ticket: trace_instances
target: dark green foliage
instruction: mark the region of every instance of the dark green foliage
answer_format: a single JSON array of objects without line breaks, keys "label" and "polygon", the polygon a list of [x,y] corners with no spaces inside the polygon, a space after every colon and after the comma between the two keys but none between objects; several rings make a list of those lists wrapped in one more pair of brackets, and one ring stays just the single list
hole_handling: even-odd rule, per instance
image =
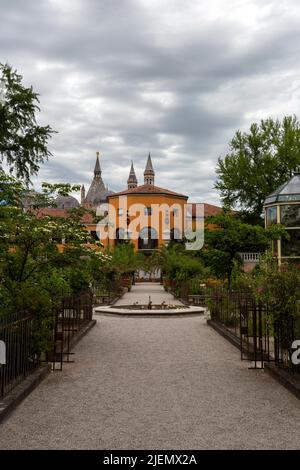
[{"label": "dark green foliage", "polygon": [[208,270],[205,269],[201,260],[191,251],[185,250],[184,245],[175,243],[166,247],[162,247],[152,255],[148,262],[152,268],[160,268],[167,284],[172,288],[176,295],[186,298],[189,291],[190,284],[193,284],[193,293],[198,287],[200,290],[200,285],[208,275]]},{"label": "dark green foliage", "polygon": [[48,126],[39,126],[36,120],[36,113],[40,110],[38,105],[39,103],[38,94],[33,91],[32,87],[27,88],[22,83],[22,77],[8,65],[0,64],[0,90],[1,94],[0,101],[0,163],[5,162],[11,172],[14,172],[16,176],[28,182],[30,180],[30,176],[37,173],[41,163],[48,159],[51,154],[47,147],[50,138],[54,131]]},{"label": "dark green foliage", "polygon": [[261,217],[264,199],[272,192],[289,179],[293,172],[300,169],[300,124],[295,116],[286,116],[281,122],[270,118],[251,125],[249,132],[238,131],[230,143],[230,152],[223,158],[219,158],[217,168],[218,179],[215,186],[219,191],[226,207],[237,207],[245,211],[257,221]]},{"label": "dark green foliage", "polygon": [[[97,249],[84,245],[89,236],[81,223],[82,209],[71,210],[68,218],[44,217],[39,217],[39,204],[52,206],[57,193],[61,188],[52,188],[48,185],[43,194],[35,201],[34,209],[24,212],[22,198],[26,191],[22,184],[0,171],[0,182],[3,188],[2,195],[8,203],[0,206],[0,315],[28,312],[34,317],[34,353],[38,354],[50,348],[53,339],[52,330],[55,312],[64,297],[84,291],[92,287],[95,281],[96,273],[101,271],[110,258]],[[67,242],[63,251],[59,250],[59,245],[64,237]]]},{"label": "dark green foliage", "polygon": [[225,212],[219,215],[211,217],[207,220],[207,224],[205,232],[205,245],[199,254],[207,267],[209,267],[212,273],[219,278],[227,280],[229,286],[234,268],[238,269],[241,265],[240,252],[263,252],[269,247],[270,241],[285,235],[284,229],[278,225],[265,229],[261,226],[248,224],[240,220],[238,217]]}]

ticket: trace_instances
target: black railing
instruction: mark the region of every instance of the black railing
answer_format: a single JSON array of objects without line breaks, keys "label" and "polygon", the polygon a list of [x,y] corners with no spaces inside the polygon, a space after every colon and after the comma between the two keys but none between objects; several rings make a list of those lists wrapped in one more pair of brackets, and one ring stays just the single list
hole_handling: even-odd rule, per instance
[{"label": "black railing", "polygon": [[251,290],[232,290],[217,288],[206,291],[205,301],[210,310],[211,320],[220,325],[238,340],[240,347],[242,360],[246,359],[254,362],[254,367],[264,367],[264,362],[268,362],[272,361],[278,366],[293,374],[297,380],[300,380],[300,365],[293,362],[293,352],[296,350],[292,348],[294,340],[300,340],[300,316],[296,304],[294,311],[282,314],[274,313],[274,306],[270,307],[267,303],[257,299]]},{"label": "black railing", "polygon": [[0,317],[0,340],[4,342],[6,351],[6,363],[0,365],[0,397],[2,398],[24,379],[30,373],[39,366],[39,359],[34,350],[33,334],[34,326],[34,320],[33,316],[27,313],[14,313]]},{"label": "black railing", "polygon": [[88,291],[79,295],[73,295],[62,299],[61,304],[55,312],[55,320],[53,332],[53,349],[47,353],[47,362],[52,362],[52,370],[61,370],[63,362],[71,362],[70,358],[73,354],[71,351],[74,342],[78,336],[92,320],[93,312],[93,297],[92,293]]},{"label": "black railing", "polygon": [[239,300],[240,300],[241,293],[232,291],[228,291],[224,289],[210,289],[206,295],[206,302],[210,310],[212,320],[213,320],[221,324],[232,333],[239,336],[240,332],[239,330],[240,322],[240,312],[239,308],[240,304]]},{"label": "black railing", "polygon": [[[93,310],[92,295],[89,291],[76,296],[70,296],[61,300],[58,307],[54,311],[43,331],[41,331],[42,325],[37,317],[29,313],[14,313],[0,316],[0,339],[5,345],[6,353],[5,364],[0,364],[0,398],[2,398],[43,363],[51,363],[53,369],[61,370],[63,362],[70,361],[72,347],[75,341],[92,320]],[[44,340],[41,346],[41,336]]]},{"label": "black railing", "polygon": [[[293,358],[296,348],[292,348],[294,341],[300,340],[300,316],[293,316],[289,317],[285,316],[277,318],[274,322],[274,350],[275,364],[295,376],[293,377],[300,382],[300,364],[296,364]],[[296,359],[300,356],[298,353]]]}]

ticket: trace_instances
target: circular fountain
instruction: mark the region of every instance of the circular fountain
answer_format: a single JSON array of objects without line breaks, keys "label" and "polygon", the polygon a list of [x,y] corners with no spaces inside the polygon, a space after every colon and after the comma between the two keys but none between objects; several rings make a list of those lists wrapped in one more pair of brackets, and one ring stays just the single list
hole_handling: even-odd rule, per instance
[{"label": "circular fountain", "polygon": [[126,305],[111,305],[96,307],[95,310],[95,314],[113,315],[134,316],[175,316],[198,315],[203,315],[205,310],[203,307],[192,306],[188,305],[180,304],[168,304],[164,302],[160,304],[154,304],[150,301],[146,304],[140,304],[136,302]]},{"label": "circular fountain", "polygon": [[153,283],[145,282],[133,286],[130,292],[126,293],[114,303],[110,305],[96,307],[94,310],[96,315],[111,315],[134,316],[178,316],[188,316],[203,315],[205,311],[203,307],[186,304],[180,300],[175,298],[171,293],[165,291],[163,287],[158,283]]}]

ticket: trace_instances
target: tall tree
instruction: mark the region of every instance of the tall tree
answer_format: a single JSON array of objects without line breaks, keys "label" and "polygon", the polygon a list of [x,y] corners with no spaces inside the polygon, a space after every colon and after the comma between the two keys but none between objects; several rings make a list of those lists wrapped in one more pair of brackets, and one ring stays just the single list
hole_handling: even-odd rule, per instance
[{"label": "tall tree", "polygon": [[48,141],[54,131],[48,126],[41,126],[37,124],[36,118],[36,114],[39,110],[40,112],[38,94],[34,92],[32,87],[27,88],[22,83],[22,77],[8,65],[0,64],[0,167],[4,161],[11,172],[14,172],[17,177],[28,182],[30,181],[30,176],[37,173],[40,164],[46,160],[51,154],[47,147]]},{"label": "tall tree", "polygon": [[237,131],[230,143],[230,152],[223,158],[219,158],[216,171],[218,176],[215,187],[219,190],[225,206],[230,207],[236,207],[258,217],[262,214],[264,198],[291,177],[292,173],[300,169],[300,124],[296,116],[285,116],[282,121],[270,119],[262,120],[259,124],[253,123],[248,132]]}]

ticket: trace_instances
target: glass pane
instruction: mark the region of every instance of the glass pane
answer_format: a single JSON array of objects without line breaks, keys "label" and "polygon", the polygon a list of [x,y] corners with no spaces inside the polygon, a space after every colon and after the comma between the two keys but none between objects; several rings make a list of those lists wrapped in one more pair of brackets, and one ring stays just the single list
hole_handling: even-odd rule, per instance
[{"label": "glass pane", "polygon": [[171,240],[180,240],[182,239],[180,230],[176,228],[172,228],[174,229],[171,229],[170,236],[171,234]]},{"label": "glass pane", "polygon": [[268,207],[266,210],[266,222],[267,226],[278,223],[277,222],[277,207],[275,206],[271,206],[273,207]]},{"label": "glass pane", "polygon": [[281,215],[280,219],[282,224],[288,227],[300,227],[300,205],[285,205],[281,206]]},{"label": "glass pane", "polygon": [[139,236],[142,240],[143,238],[147,239],[149,238],[152,239],[158,239],[158,235],[156,230],[154,228],[150,227],[145,227],[140,231]]},{"label": "glass pane", "polygon": [[125,232],[124,228],[118,228],[116,231],[116,238],[119,239],[124,239],[125,237]]},{"label": "glass pane", "polygon": [[273,196],[271,196],[266,198],[265,200],[265,204],[273,203],[276,202],[277,195]]},{"label": "glass pane", "polygon": [[295,201],[299,201],[300,199],[300,194],[292,194],[290,195],[279,195],[278,197],[278,201],[283,202]]},{"label": "glass pane", "polygon": [[290,238],[291,239],[287,240],[282,239],[281,246],[282,250],[282,256],[300,256],[300,230],[288,230],[289,236],[290,234]]}]

